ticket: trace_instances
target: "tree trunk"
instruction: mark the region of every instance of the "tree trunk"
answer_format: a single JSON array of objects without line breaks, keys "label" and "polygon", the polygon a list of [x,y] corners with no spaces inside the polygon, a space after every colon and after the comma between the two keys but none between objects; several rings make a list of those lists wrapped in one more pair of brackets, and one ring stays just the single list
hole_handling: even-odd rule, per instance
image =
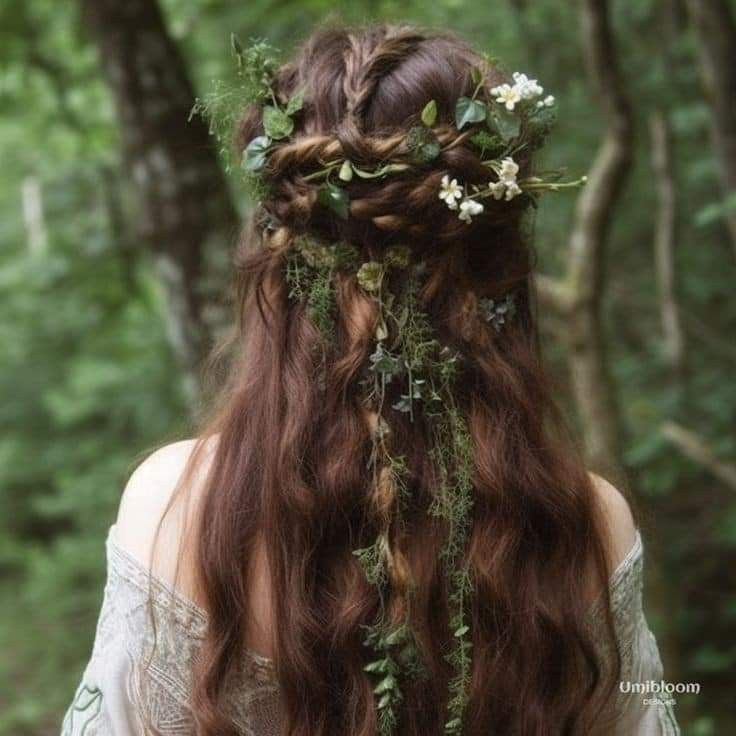
[{"label": "tree trunk", "polygon": [[46,252],[48,244],[48,236],[45,221],[42,184],[36,176],[28,176],[23,181],[21,191],[23,217],[27,238],[28,249],[31,254],[41,255]]},{"label": "tree trunk", "polygon": [[578,200],[569,245],[568,270],[562,280],[545,277],[538,280],[539,298],[565,319],[568,357],[573,392],[582,426],[587,457],[590,467],[618,480],[623,480],[620,419],[615,394],[608,371],[601,322],[601,309],[604,284],[604,269],[607,239],[611,218],[629,169],[633,153],[633,127],[631,110],[622,83],[605,0],[583,0],[581,7],[581,31],[585,46],[585,58],[589,74],[606,116],[607,127],[589,174],[588,181]]},{"label": "tree trunk", "polygon": [[727,0],[687,0],[689,15],[696,32],[700,68],[707,98],[711,106],[711,135],[718,162],[723,192],[730,205],[726,213],[726,220],[730,233],[733,248],[736,255],[736,175],[736,22]]},{"label": "tree trunk", "polygon": [[211,346],[212,325],[208,321],[209,298],[202,286],[208,273],[210,256],[223,253],[236,228],[237,217],[206,126],[200,118],[188,119],[195,96],[182,56],[168,33],[156,0],[80,0],[84,20],[98,48],[102,66],[116,104],[126,163],[138,198],[138,235],[150,248],[154,256],[166,298],[168,331],[171,342],[182,364],[190,386],[198,386],[201,361]]},{"label": "tree trunk", "polygon": [[650,118],[650,135],[652,155],[652,167],[654,171],[658,202],[655,225],[654,244],[655,265],[664,348],[665,355],[675,374],[680,376],[684,373],[685,347],[678,303],[676,293],[675,252],[677,236],[676,219],[676,192],[672,148],[672,135],[668,119],[663,111],[655,111]]}]

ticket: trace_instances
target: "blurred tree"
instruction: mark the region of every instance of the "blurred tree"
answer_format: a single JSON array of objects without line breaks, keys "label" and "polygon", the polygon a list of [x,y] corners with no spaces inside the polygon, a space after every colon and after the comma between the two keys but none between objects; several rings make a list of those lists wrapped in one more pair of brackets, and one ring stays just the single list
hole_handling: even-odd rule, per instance
[{"label": "blurred tree", "polygon": [[684,375],[685,344],[676,289],[675,254],[677,235],[677,205],[671,124],[665,112],[657,109],[649,116],[652,166],[656,178],[657,196],[657,211],[655,225],[654,249],[655,267],[659,297],[660,316],[663,339],[663,351],[675,374],[680,377]]},{"label": "blurred tree", "polygon": [[584,0],[581,5],[581,36],[585,45],[585,59],[591,81],[605,110],[607,125],[586,185],[579,197],[569,241],[569,260],[567,272],[563,280],[539,279],[540,297],[565,318],[567,350],[573,390],[584,431],[587,454],[592,467],[622,479],[621,428],[616,400],[608,370],[601,321],[601,303],[605,288],[604,270],[606,247],[612,216],[630,168],[633,151],[633,118],[619,66],[617,53],[610,25],[609,10],[607,0]]},{"label": "blurred tree", "polygon": [[711,108],[711,133],[714,147],[716,151],[724,196],[723,214],[729,227],[733,249],[736,256],[736,24],[733,11],[727,0],[687,0],[687,5],[698,41],[698,52],[703,81]]},{"label": "blurred tree", "polygon": [[159,276],[167,292],[169,336],[193,387],[197,385],[200,363],[211,346],[212,328],[206,302],[221,290],[222,279],[217,279],[217,290],[207,294],[207,269],[227,250],[238,221],[207,127],[198,116],[189,117],[196,98],[182,56],[167,30],[157,0],[80,0],[84,19],[98,47],[102,67],[115,99],[127,165],[139,199],[138,232],[155,253]]}]

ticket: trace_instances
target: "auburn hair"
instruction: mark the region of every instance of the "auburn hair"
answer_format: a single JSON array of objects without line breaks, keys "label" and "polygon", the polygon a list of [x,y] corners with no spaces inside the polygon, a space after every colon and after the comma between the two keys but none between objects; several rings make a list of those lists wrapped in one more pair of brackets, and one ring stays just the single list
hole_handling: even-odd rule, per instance
[{"label": "auburn hair", "polygon": [[[301,89],[306,99],[291,136],[272,151],[267,167],[268,188],[240,242],[236,260],[238,322],[229,377],[199,435],[200,444],[217,435],[194,533],[198,587],[209,617],[208,633],[196,666],[192,707],[200,735],[225,736],[238,733],[227,714],[228,683],[243,651],[249,586],[256,539],[266,551],[273,604],[273,658],[282,700],[285,736],[374,736],[378,731],[373,684],[364,668],[371,656],[364,643],[364,627],[375,622],[379,599],[352,550],[370,544],[376,533],[375,498],[368,469],[372,420],[360,399],[360,383],[374,340],[378,309],[349,273],[337,277],[335,337],[328,347],[303,303],[289,299],[284,263],[290,246],[301,233],[352,244],[368,261],[399,242],[427,264],[420,299],[438,337],[464,357],[455,396],[472,440],[474,505],[465,556],[474,590],[468,613],[472,642],[472,675],[463,727],[465,736],[587,733],[618,671],[604,664],[589,625],[591,584],[608,597],[605,531],[589,476],[565,430],[541,363],[532,291],[532,256],[522,198],[489,204],[468,226],[437,199],[443,174],[480,184],[489,178],[476,147],[452,125],[456,99],[474,91],[471,67],[485,64],[489,86],[505,78],[456,35],[378,24],[358,29],[328,27],[316,31],[275,75],[272,91],[281,104]],[[438,557],[448,530],[427,511],[435,481],[425,422],[393,412],[390,425],[408,469],[405,532],[391,541],[413,583],[412,624],[426,676],[405,681],[397,735],[440,736],[446,719],[449,645],[447,583]],[[349,217],[343,220],[319,203],[316,182],[306,176],[333,154],[373,167],[396,151],[430,99],[438,104],[437,134],[444,146],[438,159],[388,178],[351,180]],[[517,314],[498,332],[478,318],[478,299],[500,297],[514,291]],[[263,131],[261,109],[245,108],[236,136],[239,150]],[[516,161],[528,172],[530,157],[521,153]],[[609,614],[606,636],[616,646]]]}]

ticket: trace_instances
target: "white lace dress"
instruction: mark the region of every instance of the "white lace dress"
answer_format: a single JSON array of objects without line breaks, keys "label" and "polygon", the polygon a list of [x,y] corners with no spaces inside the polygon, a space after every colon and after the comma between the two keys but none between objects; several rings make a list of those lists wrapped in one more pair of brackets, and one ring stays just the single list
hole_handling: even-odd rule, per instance
[{"label": "white lace dress", "polygon": [[[152,577],[143,565],[115,543],[113,526],[107,540],[107,581],[91,657],[62,725],[62,736],[194,736],[194,724],[188,708],[192,662],[207,626],[206,613],[161,581]],[[641,538],[637,533],[637,541],[610,581],[613,610],[622,657],[621,681],[642,682],[662,680],[662,668],[657,645],[644,616],[641,597],[643,557]],[[230,701],[231,715],[244,736],[279,736],[278,690],[271,661],[252,652],[245,653]],[[624,694],[618,691],[608,713],[615,714],[616,724],[601,724],[600,736],[677,736],[679,732],[671,707],[652,695],[637,693]],[[590,611],[594,621],[602,615],[599,606]]]}]

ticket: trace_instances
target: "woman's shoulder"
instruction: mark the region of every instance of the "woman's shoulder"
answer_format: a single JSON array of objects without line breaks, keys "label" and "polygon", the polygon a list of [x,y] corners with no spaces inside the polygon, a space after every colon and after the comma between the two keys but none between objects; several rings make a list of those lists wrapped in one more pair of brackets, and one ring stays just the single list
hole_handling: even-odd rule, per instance
[{"label": "woman's shoulder", "polygon": [[604,543],[607,553],[609,570],[612,574],[630,555],[637,542],[638,530],[629,503],[623,493],[606,479],[591,473],[590,475],[606,536]]},{"label": "woman's shoulder", "polygon": [[192,587],[188,579],[186,559],[195,552],[186,541],[193,538],[187,532],[193,523],[204,483],[218,438],[212,437],[205,440],[187,439],[167,444],[150,453],[132,472],[122,494],[114,530],[115,544],[146,567],[159,579],[182,588],[184,593]]}]

